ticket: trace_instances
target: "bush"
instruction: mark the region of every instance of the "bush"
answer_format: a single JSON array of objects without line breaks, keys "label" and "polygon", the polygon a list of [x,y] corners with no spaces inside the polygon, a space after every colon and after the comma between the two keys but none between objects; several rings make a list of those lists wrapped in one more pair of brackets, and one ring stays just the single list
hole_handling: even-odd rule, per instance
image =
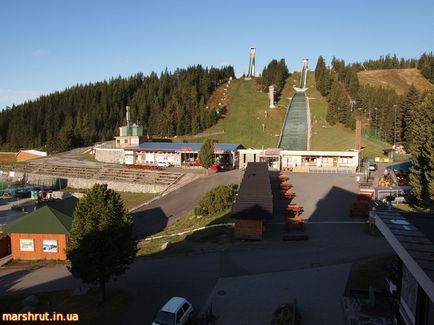
[{"label": "bush", "polygon": [[238,189],[238,184],[232,184],[230,185],[224,185],[218,186],[212,189],[203,196],[200,200],[197,207],[195,209],[195,215],[207,216],[212,215],[216,213],[221,212],[229,208],[232,204]]}]

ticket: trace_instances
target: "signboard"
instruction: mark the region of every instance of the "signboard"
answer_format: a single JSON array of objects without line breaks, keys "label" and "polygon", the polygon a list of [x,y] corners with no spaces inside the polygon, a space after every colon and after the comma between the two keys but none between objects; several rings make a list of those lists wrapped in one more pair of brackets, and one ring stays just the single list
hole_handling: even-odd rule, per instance
[{"label": "signboard", "polygon": [[32,239],[20,239],[20,251],[34,251],[34,243]]},{"label": "signboard", "polygon": [[43,240],[43,250],[44,252],[48,252],[57,253],[58,251],[58,245],[57,240]]},{"label": "signboard", "polygon": [[269,149],[264,151],[263,150],[262,154],[267,155],[280,155],[280,150],[278,149]]},{"label": "signboard", "polygon": [[225,152],[220,148],[218,147],[214,147],[214,153],[220,153],[220,154]]},{"label": "signboard", "polygon": [[183,146],[185,147],[181,147],[180,150],[181,151],[191,151],[189,152],[193,151],[193,148],[188,146]]}]

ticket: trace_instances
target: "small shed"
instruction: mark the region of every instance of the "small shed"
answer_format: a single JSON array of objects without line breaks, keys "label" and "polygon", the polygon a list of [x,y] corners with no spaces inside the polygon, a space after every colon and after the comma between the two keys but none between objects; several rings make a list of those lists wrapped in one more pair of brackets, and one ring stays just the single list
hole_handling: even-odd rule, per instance
[{"label": "small shed", "polygon": [[25,260],[48,259],[66,260],[66,247],[72,223],[72,218],[73,212],[78,201],[74,196],[65,200],[53,201],[30,213],[8,224],[3,227],[3,232],[8,233],[11,239],[11,244],[12,258]]},{"label": "small shed", "polygon": [[273,218],[273,200],[267,162],[254,162],[247,165],[240,187],[239,193],[232,207],[231,218],[235,220],[235,227],[234,234],[236,239],[261,240],[263,231],[263,220]]}]

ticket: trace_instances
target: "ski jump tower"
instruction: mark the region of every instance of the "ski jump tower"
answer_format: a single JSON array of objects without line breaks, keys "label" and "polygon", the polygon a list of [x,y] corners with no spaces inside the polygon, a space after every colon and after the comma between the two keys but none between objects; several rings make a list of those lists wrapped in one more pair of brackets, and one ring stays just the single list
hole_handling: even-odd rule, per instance
[{"label": "ski jump tower", "polygon": [[246,79],[248,80],[255,76],[255,58],[256,48],[252,47],[250,49],[250,59],[248,73]]},{"label": "ski jump tower", "polygon": [[304,92],[309,88],[305,87],[307,86],[307,81],[308,63],[308,59],[304,59],[302,63],[301,75],[300,82],[300,87],[294,87],[294,89],[298,92]]}]

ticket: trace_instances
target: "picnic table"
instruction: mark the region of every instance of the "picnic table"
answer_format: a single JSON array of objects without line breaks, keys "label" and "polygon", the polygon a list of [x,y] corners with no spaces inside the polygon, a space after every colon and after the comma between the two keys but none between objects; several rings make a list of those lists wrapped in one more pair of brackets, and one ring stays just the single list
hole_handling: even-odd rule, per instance
[{"label": "picnic table", "polygon": [[285,214],[290,217],[298,217],[302,212],[303,211],[302,207],[301,207],[296,204],[289,204],[284,210]]},{"label": "picnic table", "polygon": [[292,184],[291,184],[287,182],[283,182],[280,184],[280,188],[283,189],[289,189],[293,187]]},{"label": "picnic table", "polygon": [[299,230],[303,230],[304,224],[304,220],[300,217],[294,217],[290,218],[287,218],[286,221],[286,229],[288,230],[292,230],[296,229]]},{"label": "picnic table", "polygon": [[282,174],[281,173],[278,177],[279,180],[284,181],[286,181],[290,178],[287,176]]},{"label": "picnic table", "polygon": [[291,198],[295,197],[295,193],[289,190],[281,190],[280,193],[282,195],[280,195],[282,199],[293,199]]}]

